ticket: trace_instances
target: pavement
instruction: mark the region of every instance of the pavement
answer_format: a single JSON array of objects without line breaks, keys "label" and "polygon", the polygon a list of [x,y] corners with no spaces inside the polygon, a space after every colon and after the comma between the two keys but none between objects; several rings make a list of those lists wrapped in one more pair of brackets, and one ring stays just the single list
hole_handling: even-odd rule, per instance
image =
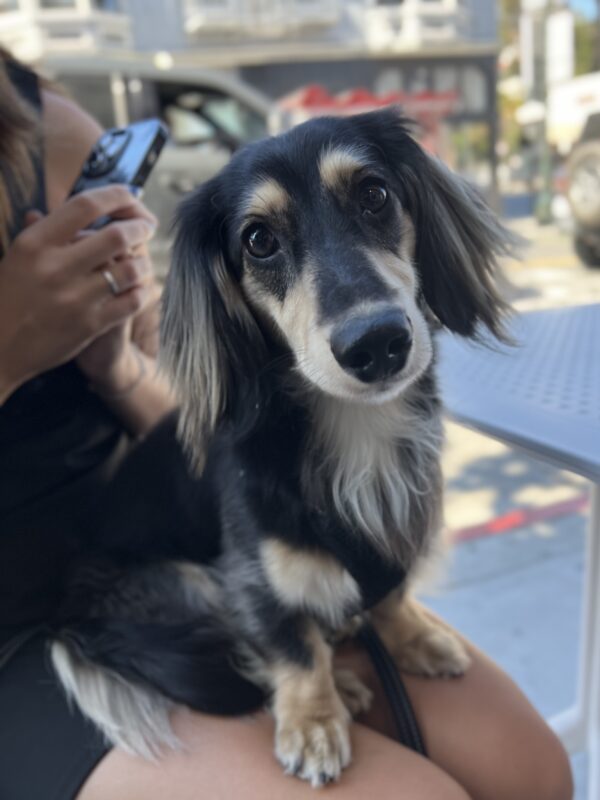
[{"label": "pavement", "polygon": [[[446,485],[446,523],[449,534],[455,541],[444,576],[424,593],[424,601],[502,666],[544,716],[550,716],[573,703],[578,651],[584,541],[588,487],[586,481],[452,423],[447,424],[444,466]],[[509,224],[531,243],[523,252],[523,260],[506,262],[507,294],[518,311],[600,302],[600,269],[592,270],[581,265],[572,251],[569,235],[552,226],[541,226],[527,218]],[[584,755],[576,755],[572,761],[577,785],[577,800],[586,799],[586,765]]]}]

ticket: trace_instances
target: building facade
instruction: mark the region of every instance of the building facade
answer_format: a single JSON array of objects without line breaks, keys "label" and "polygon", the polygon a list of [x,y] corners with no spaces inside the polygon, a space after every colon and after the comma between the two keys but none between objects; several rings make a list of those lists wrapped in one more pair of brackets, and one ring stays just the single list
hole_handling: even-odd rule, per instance
[{"label": "building facade", "polygon": [[454,53],[495,44],[495,3],[491,0],[0,0],[0,38],[24,58],[37,59],[53,51],[94,52],[132,48],[143,51],[187,51],[206,61],[218,63],[227,58],[229,65],[263,63],[283,58],[301,60],[324,55],[333,56],[392,54]]},{"label": "building facade", "polygon": [[137,48],[152,51],[164,49],[159,19],[175,13],[181,22],[180,39],[174,51],[190,54],[202,65],[236,70],[242,79],[273,98],[280,98],[307,84],[319,84],[333,94],[361,87],[380,95],[396,92],[454,92],[457,99],[447,121],[459,145],[451,144],[445,151],[457,155],[457,162],[469,160],[469,144],[475,129],[475,148],[484,152],[491,167],[489,182],[493,182],[497,130],[496,101],[497,18],[495,0],[159,0],[151,5],[155,23],[149,21],[150,4],[143,0],[128,0],[134,20],[146,16],[144,28],[133,25]]},{"label": "building facade", "polygon": [[183,22],[178,48],[201,48],[204,53],[212,54],[226,46],[236,45],[230,56],[246,63],[250,60],[268,58],[284,52],[293,57],[307,55],[321,48],[328,48],[329,52],[349,53],[355,51],[377,52],[383,50],[405,53],[429,49],[455,49],[470,44],[479,45],[496,43],[496,4],[491,0],[154,0],[128,0],[134,17],[155,18],[156,24],[147,27],[137,36],[136,45],[143,49],[163,49],[160,20],[174,14]]},{"label": "building facade", "polygon": [[107,49],[125,50],[133,47],[132,22],[125,0],[0,0],[0,42],[24,61],[38,61],[54,53],[97,54]]},{"label": "building facade", "polygon": [[376,95],[432,93],[453,93],[456,99],[444,122],[448,145],[442,153],[467,170],[474,146],[481,163],[490,165],[489,178],[478,176],[481,183],[493,183],[497,134],[496,99],[496,3],[492,0],[0,0],[0,40],[25,60],[43,61],[58,52],[62,55],[87,53],[98,61],[123,56],[147,59],[166,71],[181,66],[226,71],[275,100],[309,84],[318,84],[332,94],[363,88]]}]

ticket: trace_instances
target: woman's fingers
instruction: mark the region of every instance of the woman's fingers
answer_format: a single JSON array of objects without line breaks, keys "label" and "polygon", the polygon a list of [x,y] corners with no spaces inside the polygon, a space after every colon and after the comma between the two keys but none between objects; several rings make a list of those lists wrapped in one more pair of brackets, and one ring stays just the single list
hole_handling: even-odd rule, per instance
[{"label": "woman's fingers", "polygon": [[127,257],[110,261],[95,270],[86,282],[87,293],[90,300],[107,301],[135,287],[150,283],[152,275],[151,265],[147,258],[141,257]]},{"label": "woman's fingers", "polygon": [[139,313],[145,306],[150,298],[150,291],[148,285],[139,285],[111,298],[108,302],[100,303],[97,312],[98,325],[101,333]]},{"label": "woman's fingers", "polygon": [[116,295],[112,294],[110,287],[99,274],[100,283],[96,286],[96,297],[87,299],[82,305],[88,306],[85,312],[86,328],[87,334],[90,341],[95,340],[112,328],[127,322],[144,309],[151,300],[151,293],[147,283],[139,284]]},{"label": "woman's fingers", "polygon": [[31,209],[25,213],[23,220],[23,229],[31,226],[43,219],[45,215],[37,209]]},{"label": "woman's fingers", "polygon": [[99,218],[115,212],[120,208],[127,207],[137,202],[125,186],[106,186],[99,189],[95,189],[70,197],[62,206],[46,216],[32,227],[29,236],[46,244],[67,244],[81,229],[86,228]]},{"label": "woman's fingers", "polygon": [[147,220],[154,228],[158,227],[159,220],[141,201],[136,199],[135,203],[116,210],[111,215],[113,220],[129,219],[135,217],[139,217]]},{"label": "woman's fingers", "polygon": [[71,248],[71,257],[76,268],[80,268],[85,265],[90,271],[95,269],[100,265],[112,259],[125,255],[130,251],[151,239],[155,231],[155,227],[145,218],[135,218],[111,223],[102,229],[94,233],[86,235],[73,244]]},{"label": "woman's fingers", "polygon": [[91,313],[99,333],[127,320],[142,311],[153,298],[151,265],[148,259],[142,256],[125,258],[110,262],[97,269],[88,279],[86,303],[90,305]]},{"label": "woman's fingers", "polygon": [[45,245],[52,244],[57,245],[66,244],[72,240],[79,231],[86,228],[101,217],[114,214],[127,209],[131,216],[147,217],[148,213],[125,186],[115,185],[87,191],[69,198],[62,206],[35,223],[27,234],[34,244]]},{"label": "woman's fingers", "polygon": [[143,311],[134,318],[132,326],[131,339],[138,346],[141,351],[150,356],[157,357],[159,348],[160,316],[161,290],[152,277],[149,286],[149,299]]}]

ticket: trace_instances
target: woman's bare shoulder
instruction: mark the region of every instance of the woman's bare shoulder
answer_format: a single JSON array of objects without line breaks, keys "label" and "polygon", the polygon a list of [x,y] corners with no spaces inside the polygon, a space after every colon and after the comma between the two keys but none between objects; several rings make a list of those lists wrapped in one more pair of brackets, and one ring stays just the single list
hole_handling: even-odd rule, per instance
[{"label": "woman's bare shoulder", "polygon": [[69,98],[46,88],[42,91],[43,111],[43,132],[48,205],[50,210],[61,204],[68,195],[79,174],[93,146],[101,134],[102,129],[95,119]]}]

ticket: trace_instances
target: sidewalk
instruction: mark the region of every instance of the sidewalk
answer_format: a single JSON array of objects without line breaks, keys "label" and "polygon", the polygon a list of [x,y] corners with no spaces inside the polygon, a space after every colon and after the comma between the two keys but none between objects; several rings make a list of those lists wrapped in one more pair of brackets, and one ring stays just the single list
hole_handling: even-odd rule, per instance
[{"label": "sidewalk", "polygon": [[[547,717],[569,706],[573,701],[577,665],[579,626],[586,512],[580,511],[456,544],[451,551],[448,570],[436,590],[427,592],[423,599],[433,609],[464,634],[508,672],[541,713]],[[454,424],[448,426],[448,442],[445,460],[447,522],[453,531],[499,517],[516,508],[533,509],[545,507],[560,499],[580,497],[586,490],[586,482],[568,473],[562,472]],[[585,759],[579,755],[573,762],[577,778],[577,800],[585,798]]]},{"label": "sidewalk", "polygon": [[505,265],[506,276],[513,289],[508,293],[516,309],[520,311],[534,310],[556,306],[600,302],[600,268],[592,269],[581,264],[574,252],[570,234],[552,225],[540,226],[532,217],[510,221],[509,227],[526,240],[528,244],[523,251],[521,260],[510,260]]}]

